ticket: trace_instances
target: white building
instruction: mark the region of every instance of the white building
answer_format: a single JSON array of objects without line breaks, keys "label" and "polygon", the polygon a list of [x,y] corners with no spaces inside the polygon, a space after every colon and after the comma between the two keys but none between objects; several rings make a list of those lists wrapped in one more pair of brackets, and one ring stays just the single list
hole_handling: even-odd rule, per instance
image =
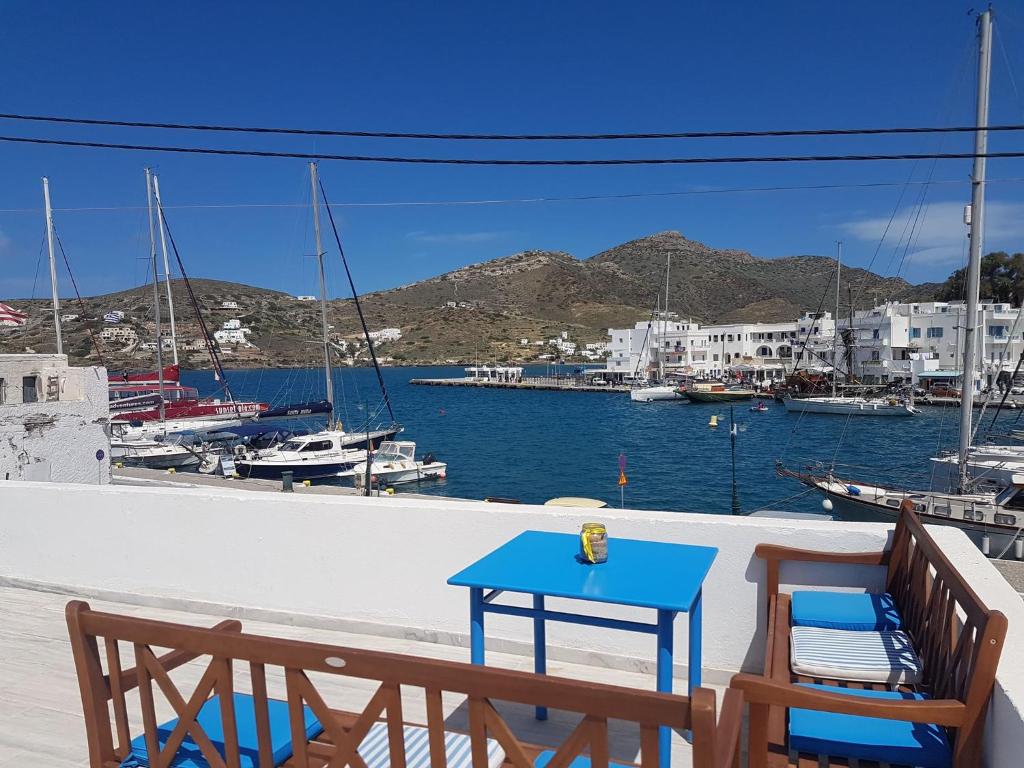
[{"label": "white building", "polygon": [[116,326],[114,327],[104,328],[99,334],[100,341],[110,343],[120,343],[129,344],[137,342],[138,338],[137,333],[134,329],[128,326]]},{"label": "white building", "polygon": [[229,319],[223,323],[222,328],[225,330],[238,330],[242,328],[241,321],[240,319]]},{"label": "white building", "polygon": [[238,310],[240,305],[235,301],[225,301],[221,303],[221,310]]},{"label": "white building", "polygon": [[96,484],[105,484],[110,482],[110,445],[107,430],[109,411],[106,368],[100,367],[69,367],[65,355],[0,354],[0,480],[39,480]]},{"label": "white building", "polygon": [[[963,367],[963,329],[966,323],[966,304],[958,302],[887,303],[854,314],[850,339],[854,358],[854,374],[866,383],[920,383],[921,379],[956,378]],[[977,322],[979,345],[974,378],[975,389],[994,385],[1001,370],[1011,375],[1024,346],[1024,329],[1020,321],[1020,310],[1005,303],[986,301],[979,306]],[[840,333],[851,326],[850,319],[840,320]]]},{"label": "white building", "polygon": [[59,317],[62,323],[67,323],[75,321],[79,318],[79,314],[63,314]]},{"label": "white building", "polygon": [[301,295],[295,297],[296,300],[301,301],[313,302],[317,300],[316,296],[308,295]]},{"label": "white building", "polygon": [[247,328],[239,328],[241,329],[226,330],[222,329],[214,332],[214,337],[218,344],[225,345],[233,345],[252,346],[248,339],[248,334],[252,331]]},{"label": "white building", "polygon": [[670,313],[667,317],[636,323],[633,329],[609,329],[607,372],[625,378],[642,378],[663,363],[668,371],[691,376],[717,378],[732,372],[740,372],[758,379],[775,378],[791,370],[798,353],[803,350],[803,365],[830,366],[821,353],[826,346],[830,351],[835,331],[831,313],[806,313],[798,320],[780,323],[740,323],[702,326],[693,320],[680,320]]},{"label": "white building", "polygon": [[371,331],[368,335],[371,340],[375,342],[391,342],[399,340],[402,336],[402,331],[398,328],[392,328],[384,328],[377,331]]}]

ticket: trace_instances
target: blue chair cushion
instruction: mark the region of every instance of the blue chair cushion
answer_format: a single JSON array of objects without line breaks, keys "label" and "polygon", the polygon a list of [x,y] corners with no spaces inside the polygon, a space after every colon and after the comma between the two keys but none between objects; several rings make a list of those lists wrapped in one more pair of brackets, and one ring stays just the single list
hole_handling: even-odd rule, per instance
[{"label": "blue chair cushion", "polygon": [[[789,746],[793,751],[926,768],[949,768],[952,764],[952,752],[943,729],[935,725],[793,708],[789,717]],[[809,688],[846,695],[895,700],[923,700],[927,697],[920,694],[840,688],[833,686],[804,684]]]},{"label": "blue chair cushion", "polygon": [[[258,746],[253,697],[247,694],[235,693],[233,697],[241,768],[256,768],[258,764]],[[281,765],[292,756],[293,752],[287,702],[269,698],[268,703],[271,743],[274,765]],[[201,708],[196,720],[222,757],[226,755],[219,697],[215,696],[207,700]],[[190,733],[186,735],[171,763],[171,768],[208,768],[208,763]],[[150,764],[144,734],[131,741],[131,753],[121,764],[122,768],[148,768]],[[307,739],[313,739],[324,730],[310,708],[304,707],[304,719]],[[158,744],[163,748],[178,722],[177,718],[158,726]]]},{"label": "blue chair cushion", "polygon": [[[548,750],[539,754],[535,760],[534,765],[535,768],[545,768],[554,756],[556,752]],[[590,768],[591,762],[589,758],[584,756],[575,757],[569,765],[569,768]],[[630,766],[609,761],[610,768],[630,768]]]},{"label": "blue chair cushion", "polygon": [[895,631],[901,628],[900,614],[890,594],[865,594],[824,591],[795,591],[792,596],[792,621],[794,626],[801,626],[860,631]]}]

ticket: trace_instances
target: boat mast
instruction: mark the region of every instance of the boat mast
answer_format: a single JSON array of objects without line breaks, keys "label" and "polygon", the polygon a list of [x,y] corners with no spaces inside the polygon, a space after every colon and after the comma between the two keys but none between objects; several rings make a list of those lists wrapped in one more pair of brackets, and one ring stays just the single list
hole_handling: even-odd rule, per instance
[{"label": "boat mast", "polygon": [[315,237],[315,243],[318,262],[321,300],[321,313],[327,399],[331,406],[331,410],[328,416],[328,430],[334,427],[334,393],[330,354],[329,332],[327,318],[327,299],[324,260],[324,253],[322,248],[319,212],[319,195],[316,163],[310,162],[309,166],[311,183],[311,200]]},{"label": "boat mast", "polygon": [[159,287],[159,278],[153,214],[153,195],[154,179],[148,166],[145,170],[147,192],[147,204],[153,278],[154,319],[155,325],[156,358],[158,382],[159,401],[159,417],[161,424],[165,424],[164,383],[162,353],[161,322]]},{"label": "boat mast", "polygon": [[670,270],[671,254],[668,252],[666,263],[665,298],[664,309],[662,319],[662,337],[660,347],[661,354],[660,356],[659,383],[664,385],[665,381],[665,361],[667,354],[666,340],[668,327],[669,280]]},{"label": "boat mast", "polygon": [[42,177],[45,211],[50,274],[56,342],[56,348],[57,354],[63,354],[62,330],[61,326],[57,276],[54,247],[53,218],[47,177]]},{"label": "boat mast", "polygon": [[834,317],[834,336],[833,355],[832,396],[834,399],[837,395],[837,382],[838,370],[837,363],[838,359],[839,337],[839,333],[838,320],[840,308],[840,283],[841,269],[842,241],[837,241],[837,254],[836,259],[837,263],[836,302],[836,311]]},{"label": "boat mast", "polygon": [[959,443],[959,489],[963,493],[968,483],[968,453],[971,441],[974,392],[974,376],[976,365],[978,310],[980,294],[980,268],[984,226],[985,182],[987,142],[987,130],[990,86],[992,21],[990,9],[979,15],[979,50],[976,125],[972,179],[972,195],[969,226],[970,241],[966,293],[966,319],[964,333],[963,370],[961,384],[961,401]]},{"label": "boat mast", "polygon": [[153,193],[156,204],[157,219],[165,274],[165,284],[170,324],[173,359],[174,366],[179,364],[176,337],[175,317],[166,239],[164,218],[158,180],[158,177],[154,174],[152,178]]}]

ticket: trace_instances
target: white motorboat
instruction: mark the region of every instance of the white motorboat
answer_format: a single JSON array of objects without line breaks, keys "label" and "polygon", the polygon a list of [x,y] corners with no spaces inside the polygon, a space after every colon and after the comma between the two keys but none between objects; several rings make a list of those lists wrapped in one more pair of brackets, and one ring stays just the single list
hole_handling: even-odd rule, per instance
[{"label": "white motorboat", "polygon": [[[415,459],[415,443],[411,441],[387,441],[381,444],[380,449],[372,454],[369,470],[371,484],[381,487],[430,479],[442,479],[446,476],[447,464],[433,459],[429,454],[421,462]],[[352,468],[353,479],[357,487],[365,487],[368,464],[364,461]]]},{"label": "white motorboat", "polygon": [[630,391],[630,397],[633,402],[647,402],[677,400],[681,400],[685,401],[686,397],[680,392],[678,387],[666,385],[658,385],[635,388]]},{"label": "white motorboat", "polygon": [[240,477],[247,478],[281,479],[284,472],[292,472],[293,479],[298,480],[345,476],[356,465],[366,460],[368,443],[372,445],[385,445],[401,428],[393,428],[360,433],[350,433],[340,429],[327,430],[307,435],[292,437],[280,445],[267,449],[239,453],[235,459],[235,471]]},{"label": "white motorboat", "polygon": [[897,399],[849,397],[835,397],[819,397],[797,398],[788,397],[783,401],[787,412],[871,416],[916,416],[920,411],[908,402]]},{"label": "white motorboat", "polygon": [[177,441],[161,441],[145,439],[127,440],[111,439],[111,458],[113,462],[129,466],[136,466],[157,469],[179,469],[197,466],[202,462],[202,455]]}]

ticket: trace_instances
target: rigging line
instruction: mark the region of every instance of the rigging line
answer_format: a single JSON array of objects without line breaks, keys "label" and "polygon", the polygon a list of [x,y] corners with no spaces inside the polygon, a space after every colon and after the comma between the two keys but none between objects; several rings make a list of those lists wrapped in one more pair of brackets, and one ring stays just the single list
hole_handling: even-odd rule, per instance
[{"label": "rigging line", "polygon": [[221,387],[235,408],[236,416],[240,416],[240,411],[232,393],[219,356],[219,347],[214,337],[210,334],[201,310],[201,306],[196,298],[172,233],[169,227],[169,223],[161,204],[156,202],[164,222],[164,227],[173,250],[178,267],[197,317],[204,341],[215,370],[215,378],[219,376]]},{"label": "rigging line", "polygon": [[[948,133],[974,133],[979,129],[975,126],[929,126],[831,129],[791,129],[625,133],[486,134],[404,132],[400,131],[368,131],[239,126],[187,123],[156,122],[9,113],[0,113],[0,119],[61,124],[193,131],[365,138],[488,141],[568,141],[726,138],[879,135]],[[987,130],[1012,131],[1024,130],[1024,125],[999,125]]]},{"label": "rigging line", "polygon": [[[970,185],[970,180],[965,178],[924,181],[906,181],[834,184],[745,187],[733,187],[655,192],[543,197],[421,201],[345,202],[330,203],[332,208],[423,207],[463,206],[592,201],[728,194],[797,191],[812,191],[915,186],[928,184],[935,185]],[[274,209],[303,209],[309,207],[308,203],[235,203],[213,204],[181,204],[165,206],[165,210]],[[53,208],[53,212],[70,213],[145,210],[145,206],[99,206],[64,208]],[[43,208],[0,208],[0,213],[40,213]],[[1024,182],[1024,177],[1007,177],[986,180],[986,184]]]},{"label": "rigging line", "polygon": [[[83,321],[86,308],[77,285],[76,279],[71,269],[69,261],[58,232],[54,226],[54,235],[58,245],[75,293],[80,310],[83,312]],[[91,326],[87,324],[86,327],[101,366],[106,367],[102,351]]]},{"label": "rigging line", "polygon": [[26,137],[0,136],[0,142],[73,147],[243,157],[397,164],[482,166],[616,166],[781,163],[826,162],[865,162],[937,159],[949,160],[982,158],[991,159],[1024,158],[1024,151],[940,153],[856,154],[834,155],[727,156],[591,159],[515,159],[475,158],[438,158],[399,156],[353,155],[262,150],[222,149],[206,147],[186,147],[162,145],[150,145]]},{"label": "rigging line", "polygon": [[35,292],[36,292],[38,276],[42,258],[43,250],[46,243],[46,234],[44,229],[44,233],[40,245],[31,294],[30,300],[35,300]]},{"label": "rigging line", "polygon": [[[327,210],[329,219],[343,265],[352,293],[355,307],[359,316],[371,358],[375,369],[382,395],[386,404],[388,412],[393,422],[396,421],[383,377],[366,323],[359,299],[343,248],[333,215],[328,205]],[[322,180],[318,180],[321,195],[325,203],[328,201]]]}]

